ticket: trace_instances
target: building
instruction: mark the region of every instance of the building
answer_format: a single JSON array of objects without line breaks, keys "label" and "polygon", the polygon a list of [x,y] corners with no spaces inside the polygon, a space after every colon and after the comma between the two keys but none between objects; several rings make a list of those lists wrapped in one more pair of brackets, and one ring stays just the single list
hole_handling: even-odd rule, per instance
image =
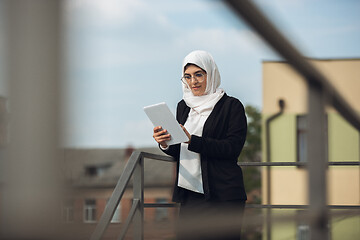
[{"label": "building", "polygon": [[[266,155],[266,127],[265,120],[279,111],[278,101],[282,99],[285,103],[284,113],[272,121],[270,125],[270,158],[272,162],[288,162],[307,161],[306,151],[307,147],[306,139],[307,97],[307,88],[306,83],[299,74],[292,69],[286,62],[272,61],[263,61],[263,68],[263,133],[262,137],[263,155],[263,161],[267,162]],[[263,195],[263,204],[286,205],[308,205],[308,187],[306,167],[292,166],[286,167],[271,167],[270,202],[267,202],[267,170],[263,168],[262,177]],[[360,161],[360,148],[359,132],[343,119],[340,114],[327,105],[326,110],[325,134],[326,138],[322,144],[325,144],[328,161],[335,162]],[[329,80],[355,110],[360,114],[360,59],[332,59],[328,60],[310,60]],[[328,196],[327,200],[329,205],[360,206],[360,166],[329,166],[327,170],[327,188]],[[331,239],[358,239],[360,235],[360,214],[351,215],[351,210],[347,210],[350,215],[332,217],[329,221]],[[271,234],[271,239],[306,239],[309,227],[301,221],[290,221],[285,224],[272,223]],[[271,209],[273,217],[280,214],[291,215],[302,211],[300,210]],[[338,210],[331,210],[332,214]],[[262,239],[266,239],[265,233]]]},{"label": "building", "polygon": [[[70,234],[66,235],[67,239],[89,239],[99,221],[101,216],[110,197],[130,156],[134,149],[130,147],[125,149],[64,149],[62,158],[64,165],[64,174],[67,181],[67,188],[62,209],[62,214],[66,229]],[[145,188],[144,193],[145,203],[166,203],[171,202],[173,182],[175,175],[175,164],[156,160],[145,159],[144,178],[144,182]],[[174,236],[174,232],[173,227],[177,212],[176,208],[145,208],[144,212],[145,228],[144,233],[146,239],[168,239]],[[103,239],[116,239],[119,237],[122,225],[125,221],[131,208],[133,195],[132,182],[130,182],[107,230],[104,235]],[[157,154],[164,154],[157,148],[145,148],[136,150]],[[132,239],[131,230],[129,231],[129,239]]]}]

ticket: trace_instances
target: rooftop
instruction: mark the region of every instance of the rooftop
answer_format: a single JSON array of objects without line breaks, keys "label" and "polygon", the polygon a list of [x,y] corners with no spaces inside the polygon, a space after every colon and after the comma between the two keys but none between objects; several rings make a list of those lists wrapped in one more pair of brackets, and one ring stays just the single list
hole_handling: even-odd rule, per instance
[{"label": "rooftop", "polygon": [[[66,180],[70,183],[72,187],[83,188],[113,188],[119,179],[132,152],[135,150],[152,153],[154,154],[165,155],[159,148],[148,148],[134,149],[129,147],[122,149],[64,149],[62,155],[64,166],[64,172]],[[175,170],[174,169],[174,163],[145,159],[144,162],[144,181],[145,187],[172,187]],[[129,186],[132,186],[131,180],[130,182]]]}]

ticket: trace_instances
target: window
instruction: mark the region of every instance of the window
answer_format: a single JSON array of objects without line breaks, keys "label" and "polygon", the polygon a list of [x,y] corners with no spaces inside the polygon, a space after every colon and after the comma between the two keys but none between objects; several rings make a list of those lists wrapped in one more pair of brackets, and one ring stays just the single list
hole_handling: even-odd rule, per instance
[{"label": "window", "polygon": [[94,177],[103,175],[111,166],[111,164],[106,164],[102,165],[94,166],[95,165],[87,166],[85,168],[85,175],[90,177]]},{"label": "window", "polygon": [[304,219],[305,214],[306,216],[306,210],[297,210],[296,213],[296,220],[297,218],[296,224],[297,228],[296,229],[296,240],[309,240],[310,238],[310,229],[308,224]]},{"label": "window", "polygon": [[92,222],[96,222],[96,200],[94,199],[87,199],[85,200],[84,211],[84,222],[88,222],[88,223]]},{"label": "window", "polygon": [[299,226],[298,224],[297,231],[296,240],[309,240],[310,238],[310,233],[309,226],[304,224],[300,224]]},{"label": "window", "polygon": [[[307,145],[307,132],[308,124],[307,115],[301,115],[297,116],[296,124],[297,128],[297,161],[300,162],[306,162],[307,160],[307,150],[308,152]],[[324,148],[325,159],[328,159],[328,117],[329,116],[325,115],[324,130],[324,144],[325,150]]]},{"label": "window", "polygon": [[307,117],[306,115],[297,116],[297,161],[300,162],[306,162],[307,160]]},{"label": "window", "polygon": [[95,166],[89,166],[85,168],[85,174],[88,176],[93,177],[91,176],[96,176],[97,174],[97,170]]},{"label": "window", "polygon": [[[158,221],[163,221],[168,219],[168,208],[161,207],[157,207],[159,208],[156,208],[155,213],[155,220]],[[166,203],[168,202],[167,199],[163,198],[157,198],[156,201],[156,203]]]},{"label": "window", "polygon": [[74,221],[74,201],[71,199],[69,199],[64,201],[63,206],[62,213],[63,221],[69,223]]}]

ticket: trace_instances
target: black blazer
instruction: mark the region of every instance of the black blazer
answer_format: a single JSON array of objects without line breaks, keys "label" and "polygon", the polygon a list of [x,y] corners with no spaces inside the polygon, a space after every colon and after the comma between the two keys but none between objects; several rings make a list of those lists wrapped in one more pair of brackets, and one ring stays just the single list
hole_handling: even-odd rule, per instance
[{"label": "black blazer", "polygon": [[[192,135],[191,142],[188,147],[189,150],[200,154],[203,186],[206,199],[225,201],[239,199],[245,201],[247,198],[244,187],[242,170],[236,163],[245,142],[247,130],[247,123],[244,108],[241,102],[237,99],[226,94],[218,101],[204,125],[202,137]],[[183,188],[177,186],[178,178],[179,166],[180,144],[169,146],[165,153],[174,157],[177,162],[177,171],[173,197],[173,202],[183,202],[185,192]],[[176,117],[178,122],[184,125],[187,119],[190,109],[183,100],[178,103]]]}]

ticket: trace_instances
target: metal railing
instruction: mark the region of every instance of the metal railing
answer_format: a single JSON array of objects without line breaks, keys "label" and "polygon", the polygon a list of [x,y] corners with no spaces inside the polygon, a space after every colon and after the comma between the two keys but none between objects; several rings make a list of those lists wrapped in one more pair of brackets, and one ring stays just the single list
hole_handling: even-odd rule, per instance
[{"label": "metal railing", "polygon": [[[325,76],[293,46],[290,42],[261,12],[257,7],[247,0],[235,1],[237,0],[226,0],[225,2],[240,16],[271,46],[303,77],[308,85],[308,114],[309,118],[308,141],[309,145],[308,154],[308,163],[274,163],[270,162],[262,163],[239,163],[243,166],[298,166],[307,165],[309,173],[309,205],[304,205],[300,207],[308,208],[312,218],[308,221],[310,225],[310,239],[328,239],[329,234],[327,225],[329,216],[328,211],[329,207],[327,203],[326,169],[328,165],[344,166],[355,165],[359,165],[359,162],[327,162],[325,156],[325,149],[322,143],[324,139],[323,122],[324,124],[325,103],[331,105],[353,126],[360,131],[360,117],[351,106],[331,84]],[[143,158],[146,157],[168,161],[173,161],[172,158],[143,153],[135,152],[131,157],[121,177],[94,233],[90,239],[100,239],[108,224],[125,190],[126,185],[130,179],[131,176],[134,172],[134,182],[139,183],[134,185],[134,199],[133,206],[120,237],[123,237],[132,218],[136,224],[135,239],[143,239],[143,209],[144,205],[142,187],[143,189]],[[276,208],[276,205],[261,205],[262,208]],[[299,206],[288,205],[282,205],[282,207],[297,208]],[[359,206],[349,206],[357,209]]]},{"label": "metal railing", "polygon": [[[117,207],[120,202],[130,180],[133,176],[133,203],[126,220],[123,225],[118,240],[124,239],[131,223],[134,223],[134,239],[139,240],[144,239],[144,208],[163,207],[177,207],[177,203],[144,203],[144,158],[169,162],[176,162],[172,157],[144,152],[134,151],[128,161],[102,215],[90,239],[95,240],[101,239],[112,218]],[[301,162],[239,162],[238,165],[243,167],[252,166],[261,166],[265,167],[278,166],[307,166],[307,163]],[[260,204],[247,204],[245,208],[260,208],[269,210],[274,209],[309,209],[309,205],[282,205]],[[341,205],[328,205],[327,209],[359,210],[360,206],[356,205],[349,205],[345,206]],[[328,165],[341,166],[360,166],[360,162],[356,162],[328,162]],[[259,224],[259,220],[254,221],[252,225]],[[286,221],[282,218],[278,221]],[[267,217],[271,215],[267,212]]]},{"label": "metal railing", "polygon": [[112,218],[117,207],[120,202],[128,184],[133,175],[133,202],[128,216],[124,224],[123,224],[119,239],[124,239],[131,222],[133,222],[135,231],[134,232],[134,239],[139,240],[144,239],[144,207],[173,207],[177,205],[170,203],[158,204],[144,203],[144,159],[146,158],[150,159],[170,162],[174,162],[173,158],[168,156],[152,154],[151,153],[135,151],[130,157],[122,173],[101,217],[90,239],[93,240],[101,239]]}]

